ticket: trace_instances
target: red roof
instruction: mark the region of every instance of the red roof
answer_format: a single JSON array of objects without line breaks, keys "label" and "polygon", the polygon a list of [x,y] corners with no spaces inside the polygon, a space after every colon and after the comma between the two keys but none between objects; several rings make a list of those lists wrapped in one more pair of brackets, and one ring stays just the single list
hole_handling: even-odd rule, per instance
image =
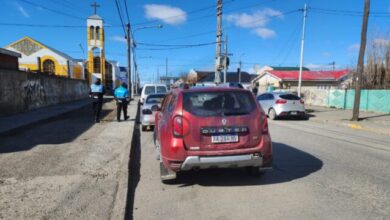
[{"label": "red roof", "polygon": [[[307,81],[336,81],[345,76],[349,74],[350,70],[346,69],[345,70],[329,71],[302,71],[302,80]],[[283,81],[297,81],[299,78],[299,71],[285,71],[269,70],[271,71],[267,71],[267,72],[280,79]]]}]

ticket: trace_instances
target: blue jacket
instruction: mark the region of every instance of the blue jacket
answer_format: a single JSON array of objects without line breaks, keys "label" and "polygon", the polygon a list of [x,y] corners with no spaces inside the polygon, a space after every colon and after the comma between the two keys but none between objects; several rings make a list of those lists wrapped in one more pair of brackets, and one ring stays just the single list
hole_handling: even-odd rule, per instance
[{"label": "blue jacket", "polygon": [[129,97],[129,93],[127,89],[122,86],[119,86],[119,87],[115,89],[114,95],[116,99],[125,99]]}]

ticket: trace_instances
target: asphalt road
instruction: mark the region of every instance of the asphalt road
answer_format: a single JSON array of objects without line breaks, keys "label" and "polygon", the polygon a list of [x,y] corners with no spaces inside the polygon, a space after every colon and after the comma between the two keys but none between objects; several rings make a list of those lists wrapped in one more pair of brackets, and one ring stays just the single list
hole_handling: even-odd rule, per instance
[{"label": "asphalt road", "polygon": [[158,162],[155,158],[155,151],[152,139],[152,132],[142,132],[139,141],[133,145],[133,166],[131,170],[133,182],[129,185],[135,197],[128,201],[128,218],[141,219],[389,219],[390,213],[390,136],[381,136],[331,125],[305,121],[286,120],[271,122],[270,127],[274,150],[274,171],[266,173],[259,177],[249,177],[245,171],[240,169],[204,170],[184,173],[179,176],[178,183],[171,185],[165,185],[160,182]]},{"label": "asphalt road", "polygon": [[[130,151],[130,145],[134,124],[134,118],[137,105],[132,103],[129,109],[133,119],[118,123],[115,117],[116,113],[114,103],[110,102],[105,104],[103,112],[104,117],[100,124],[95,124],[90,106],[67,114],[47,122],[32,126],[17,134],[5,137],[0,137],[0,219],[122,219],[126,202],[127,187],[128,159]],[[123,200],[123,211],[119,209]]]}]

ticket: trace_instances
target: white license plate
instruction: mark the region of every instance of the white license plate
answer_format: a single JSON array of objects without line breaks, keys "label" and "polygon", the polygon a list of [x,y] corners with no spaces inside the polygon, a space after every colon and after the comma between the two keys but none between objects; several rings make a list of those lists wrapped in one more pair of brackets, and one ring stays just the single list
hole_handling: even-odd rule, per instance
[{"label": "white license plate", "polygon": [[297,115],[297,112],[292,112],[289,114],[293,115]]},{"label": "white license plate", "polygon": [[212,136],[211,139],[212,137],[212,143],[229,143],[238,142],[238,135],[220,135],[216,136]]}]

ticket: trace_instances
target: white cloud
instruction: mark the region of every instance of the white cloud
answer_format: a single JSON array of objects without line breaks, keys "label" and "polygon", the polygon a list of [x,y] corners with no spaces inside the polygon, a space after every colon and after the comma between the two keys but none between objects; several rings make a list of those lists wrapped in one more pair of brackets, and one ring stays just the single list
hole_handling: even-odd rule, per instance
[{"label": "white cloud", "polygon": [[276,36],[275,30],[274,32],[273,30],[266,28],[255,28],[257,29],[253,30],[254,33],[264,39],[266,39],[271,38]]},{"label": "white cloud", "polygon": [[17,9],[25,18],[30,18],[30,16],[28,12],[23,8],[24,7],[19,4],[20,3],[14,2]]},{"label": "white cloud", "polygon": [[127,43],[126,38],[125,37],[116,35],[116,36],[111,37],[111,40],[122,43]]},{"label": "white cloud", "polygon": [[165,23],[172,25],[178,25],[186,22],[187,18],[187,16],[186,12],[179,8],[166,5],[151,4],[147,4],[144,6],[145,10],[145,14],[146,18],[151,19],[158,19],[164,22]]},{"label": "white cloud", "polygon": [[268,28],[266,28],[266,26],[274,17],[277,18],[283,18],[283,14],[280,11],[274,10],[270,8],[265,8],[265,9],[257,11],[251,14],[246,13],[236,14],[230,14],[226,16],[226,20],[231,23],[238,27],[245,28],[249,28],[253,29],[252,32],[264,39],[265,39],[277,36],[275,31]]},{"label": "white cloud", "polygon": [[329,58],[333,55],[329,52],[323,52],[322,56],[323,55],[325,58]]},{"label": "white cloud", "polygon": [[360,48],[360,44],[353,44],[348,47],[348,51],[353,52],[355,52],[359,50]]},{"label": "white cloud", "polygon": [[378,38],[376,39],[374,39],[373,42],[374,46],[385,47],[389,47],[390,45],[390,39]]}]

